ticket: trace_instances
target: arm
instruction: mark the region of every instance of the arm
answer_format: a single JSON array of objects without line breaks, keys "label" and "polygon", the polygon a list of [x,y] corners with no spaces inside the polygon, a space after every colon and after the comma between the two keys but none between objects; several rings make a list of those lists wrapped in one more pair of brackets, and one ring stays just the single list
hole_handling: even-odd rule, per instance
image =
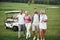
[{"label": "arm", "polygon": [[32,21],[31,15],[30,17],[30,21]]},{"label": "arm", "polygon": [[15,16],[13,20],[18,19],[18,14],[16,17]]},{"label": "arm", "polygon": [[46,19],[44,20],[41,21],[47,22],[49,20]]},{"label": "arm", "polygon": [[19,15],[18,14],[15,18],[14,16],[14,19],[18,19]]},{"label": "arm", "polygon": [[45,14],[44,18],[45,19],[41,21],[46,22],[48,21],[48,19],[46,15]]}]

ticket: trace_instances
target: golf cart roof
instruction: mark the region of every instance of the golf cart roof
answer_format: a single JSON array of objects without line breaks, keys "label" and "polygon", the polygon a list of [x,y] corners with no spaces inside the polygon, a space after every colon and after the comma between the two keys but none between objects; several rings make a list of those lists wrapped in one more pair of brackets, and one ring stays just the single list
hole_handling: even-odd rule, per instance
[{"label": "golf cart roof", "polygon": [[19,13],[19,11],[7,11],[4,13],[9,14]]}]

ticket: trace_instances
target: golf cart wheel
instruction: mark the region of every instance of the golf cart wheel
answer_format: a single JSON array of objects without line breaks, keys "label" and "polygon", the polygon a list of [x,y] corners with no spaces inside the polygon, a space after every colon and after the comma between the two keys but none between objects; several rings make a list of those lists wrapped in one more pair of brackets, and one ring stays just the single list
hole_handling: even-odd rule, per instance
[{"label": "golf cart wheel", "polygon": [[13,26],[13,30],[16,31],[18,31],[18,27],[17,26]]}]

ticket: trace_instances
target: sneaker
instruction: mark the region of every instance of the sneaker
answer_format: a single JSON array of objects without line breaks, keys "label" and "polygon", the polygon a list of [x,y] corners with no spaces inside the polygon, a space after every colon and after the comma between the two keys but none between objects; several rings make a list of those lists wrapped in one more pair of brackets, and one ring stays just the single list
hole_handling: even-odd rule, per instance
[{"label": "sneaker", "polygon": [[35,37],[32,39],[35,40],[37,38]]},{"label": "sneaker", "polygon": [[45,40],[44,37],[43,40]]},{"label": "sneaker", "polygon": [[28,39],[28,37],[25,38]]},{"label": "sneaker", "polygon": [[43,40],[42,38],[41,40]]},{"label": "sneaker", "polygon": [[30,40],[30,38],[25,39],[28,40]]},{"label": "sneaker", "polygon": [[39,40],[39,38],[36,39]]}]

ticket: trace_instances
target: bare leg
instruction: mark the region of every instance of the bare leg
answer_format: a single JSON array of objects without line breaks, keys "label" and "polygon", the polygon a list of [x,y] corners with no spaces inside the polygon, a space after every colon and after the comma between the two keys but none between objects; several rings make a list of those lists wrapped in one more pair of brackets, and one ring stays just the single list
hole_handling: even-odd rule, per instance
[{"label": "bare leg", "polygon": [[43,33],[42,29],[40,29],[39,34],[39,39],[42,40],[43,38]]},{"label": "bare leg", "polygon": [[45,36],[46,30],[43,30],[43,40],[45,40]]},{"label": "bare leg", "polygon": [[34,30],[33,33],[34,37],[33,40],[37,39],[36,38],[36,34]]},{"label": "bare leg", "polygon": [[34,32],[33,30],[33,35],[36,36],[35,30]]},{"label": "bare leg", "polygon": [[39,30],[37,33],[37,40],[39,40]]}]

